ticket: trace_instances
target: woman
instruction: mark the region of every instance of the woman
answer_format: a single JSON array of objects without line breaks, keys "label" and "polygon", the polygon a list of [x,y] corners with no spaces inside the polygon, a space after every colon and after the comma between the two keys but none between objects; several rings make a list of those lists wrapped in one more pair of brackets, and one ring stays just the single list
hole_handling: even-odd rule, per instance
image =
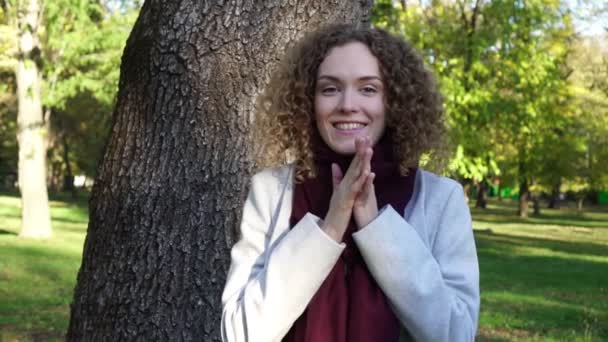
[{"label": "woman", "polygon": [[440,155],[443,130],[441,102],[432,77],[410,45],[382,30],[338,25],[323,29],[303,39],[284,61],[259,102],[255,133],[264,153],[257,156],[259,164],[268,168],[254,175],[243,212],[240,241],[233,247],[231,266],[223,296],[222,336],[225,341],[338,341],[473,341],[476,330],[479,305],[478,265],[469,212],[461,186],[456,182],[419,169],[418,164],[422,154]]}]

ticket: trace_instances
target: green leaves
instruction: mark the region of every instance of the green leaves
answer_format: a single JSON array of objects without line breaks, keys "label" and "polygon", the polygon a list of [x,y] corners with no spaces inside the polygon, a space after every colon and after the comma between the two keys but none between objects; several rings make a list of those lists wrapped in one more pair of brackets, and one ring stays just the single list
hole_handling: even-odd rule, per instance
[{"label": "green leaves", "polygon": [[55,0],[46,2],[45,48],[46,62],[44,70],[46,84],[44,101],[45,105],[61,109],[65,109],[66,102],[81,92],[90,92],[103,106],[111,106],[117,89],[120,59],[125,42],[136,14],[134,10],[124,14],[104,8],[98,2],[81,0]]},{"label": "green leaves", "polygon": [[[591,139],[600,140],[599,131],[608,137],[608,131],[594,128],[588,123],[590,113],[606,116],[606,91],[608,87],[608,55],[604,53],[592,63],[588,61],[573,67],[567,62],[578,48],[570,11],[566,10],[567,3],[557,0],[502,0],[407,2],[407,9],[392,1],[378,1],[373,16],[376,25],[402,35],[414,44],[424,55],[428,64],[437,74],[443,93],[449,131],[455,143],[453,157],[448,169],[454,176],[478,180],[498,175],[509,179],[533,178],[548,185],[558,177],[575,178],[583,174],[581,153],[589,154],[590,150],[601,150],[600,156],[607,155]],[[598,175],[588,179],[604,179]]]}]

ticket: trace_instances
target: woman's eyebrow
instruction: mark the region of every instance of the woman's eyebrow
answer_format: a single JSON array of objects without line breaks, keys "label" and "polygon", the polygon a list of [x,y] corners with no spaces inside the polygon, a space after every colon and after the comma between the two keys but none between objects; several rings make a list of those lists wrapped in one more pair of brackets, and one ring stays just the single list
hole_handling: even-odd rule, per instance
[{"label": "woman's eyebrow", "polygon": [[[382,80],[379,76],[371,75],[369,76],[362,76],[356,79],[360,81],[365,81],[376,80],[380,81]],[[339,82],[340,80],[338,77],[329,75],[322,75],[318,77],[317,80],[321,80],[324,79],[336,82]]]},{"label": "woman's eyebrow", "polygon": [[362,76],[364,77],[360,77],[359,80],[363,81],[367,81],[374,80],[382,81],[382,79],[378,76]]}]

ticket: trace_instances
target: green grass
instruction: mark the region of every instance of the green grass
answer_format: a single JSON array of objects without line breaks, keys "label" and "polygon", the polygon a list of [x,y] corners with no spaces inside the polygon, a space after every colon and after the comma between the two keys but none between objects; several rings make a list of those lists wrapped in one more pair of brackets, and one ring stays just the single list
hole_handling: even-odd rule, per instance
[{"label": "green grass", "polygon": [[20,199],[15,196],[0,196],[0,341],[49,341],[62,340],[67,327],[69,316],[69,307],[81,258],[82,249],[88,220],[87,206],[84,201],[69,202],[61,201],[51,201],[51,210],[53,229],[53,237],[45,241],[36,241],[20,239],[17,235],[20,228]]},{"label": "green grass", "polygon": [[513,340],[564,341],[608,341],[608,208],[600,208],[582,213],[572,209],[551,210],[543,209],[540,216],[522,220],[515,216],[516,202],[491,202],[487,210],[473,209],[475,233],[480,263],[482,300],[480,318],[479,340],[509,341]]},{"label": "green grass", "polygon": [[[541,216],[523,220],[515,217],[516,203],[492,201],[487,210],[473,209],[475,233],[480,262],[482,301],[479,326],[479,341],[597,341],[608,340],[608,208],[598,208],[580,213],[573,209],[549,210],[544,209]],[[75,202],[64,196],[51,203],[54,236],[46,241],[30,241],[17,238],[20,223],[19,198],[13,195],[0,196],[0,341],[47,341],[62,340],[69,320],[69,306],[80,261],[88,217],[86,201]]]}]

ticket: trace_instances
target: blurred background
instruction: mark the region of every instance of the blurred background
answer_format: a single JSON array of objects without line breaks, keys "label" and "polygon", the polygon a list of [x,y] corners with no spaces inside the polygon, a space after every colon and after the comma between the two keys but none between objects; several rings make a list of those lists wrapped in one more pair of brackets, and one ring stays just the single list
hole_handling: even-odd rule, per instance
[{"label": "blurred background", "polygon": [[[436,75],[444,97],[450,141],[450,158],[445,173],[463,183],[472,209],[481,270],[482,302],[478,340],[548,340],[595,341],[608,340],[608,136],[608,2],[601,0],[378,0],[374,4],[373,23],[413,42]],[[63,340],[88,220],[88,199],[109,130],[118,87],[121,53],[143,1],[93,0],[39,1],[35,22],[27,22],[29,12],[16,10],[17,0],[0,0],[0,341],[32,341]],[[20,152],[26,160],[35,160],[37,152],[45,162],[46,190],[26,192],[28,178],[18,181]],[[33,125],[38,125],[40,147],[22,152],[17,140]],[[19,103],[39,102],[39,118],[19,119]],[[35,202],[37,214],[50,209],[50,222],[45,223],[43,215],[22,213],[22,199]],[[18,83],[28,81],[21,70],[35,70],[40,77],[20,95]],[[27,35],[35,25],[37,35]]]}]

